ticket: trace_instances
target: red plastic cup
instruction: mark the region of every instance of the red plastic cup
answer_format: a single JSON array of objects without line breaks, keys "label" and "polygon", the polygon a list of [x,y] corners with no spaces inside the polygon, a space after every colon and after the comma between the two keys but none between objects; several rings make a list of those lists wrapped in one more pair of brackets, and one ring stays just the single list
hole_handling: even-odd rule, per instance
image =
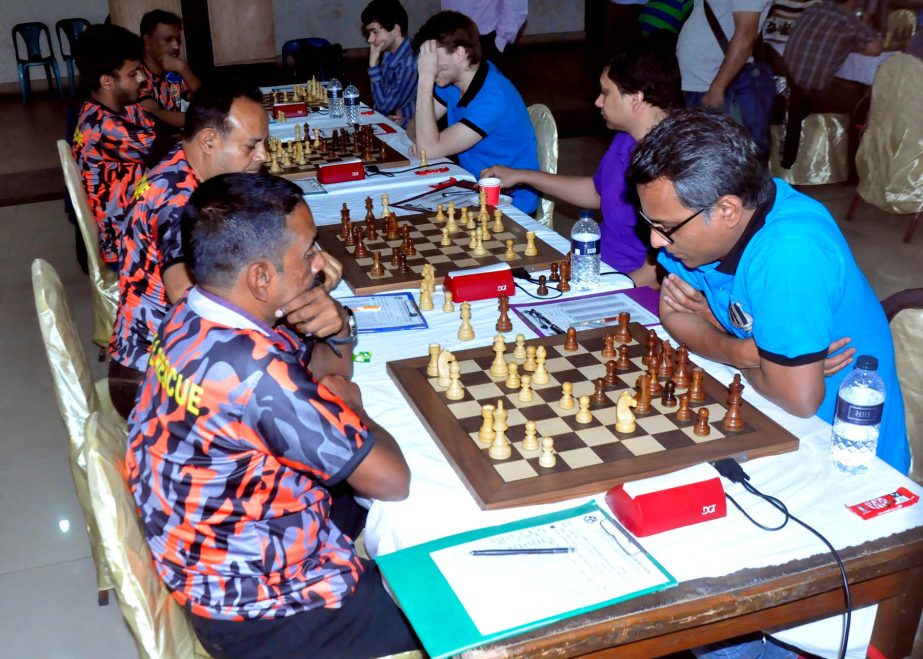
[{"label": "red plastic cup", "polygon": [[478,181],[479,188],[485,191],[486,203],[492,206],[497,206],[499,202],[501,183],[501,179],[493,177],[489,177],[487,178],[483,178]]}]

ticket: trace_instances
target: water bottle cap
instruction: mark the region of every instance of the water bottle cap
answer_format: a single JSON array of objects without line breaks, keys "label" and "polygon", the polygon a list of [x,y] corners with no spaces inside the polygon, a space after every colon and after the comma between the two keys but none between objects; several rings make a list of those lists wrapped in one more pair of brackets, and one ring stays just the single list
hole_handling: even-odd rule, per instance
[{"label": "water bottle cap", "polygon": [[584,209],[580,211],[579,216],[580,219],[593,219],[593,211]]},{"label": "water bottle cap", "polygon": [[878,360],[876,357],[868,355],[862,355],[857,358],[856,364],[856,368],[860,369],[869,370],[877,370],[878,366]]}]

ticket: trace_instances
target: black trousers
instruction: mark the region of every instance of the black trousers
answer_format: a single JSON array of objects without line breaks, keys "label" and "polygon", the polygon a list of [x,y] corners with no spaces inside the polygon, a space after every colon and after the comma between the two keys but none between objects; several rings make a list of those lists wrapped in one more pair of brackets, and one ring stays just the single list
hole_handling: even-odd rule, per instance
[{"label": "black trousers", "polygon": [[111,400],[115,409],[123,418],[127,419],[135,404],[136,397],[144,378],[145,373],[121,364],[113,360],[109,363],[108,386]]},{"label": "black trousers", "polygon": [[841,113],[849,115],[848,138],[848,156],[850,171],[850,178],[854,178],[855,166],[855,157],[858,147],[861,126],[866,121],[869,108],[869,87],[860,83],[834,78],[833,82],[825,89],[820,91],[806,90],[792,83],[790,91],[789,112],[780,165],[787,169],[792,167],[797,157],[803,120],[811,113]]}]

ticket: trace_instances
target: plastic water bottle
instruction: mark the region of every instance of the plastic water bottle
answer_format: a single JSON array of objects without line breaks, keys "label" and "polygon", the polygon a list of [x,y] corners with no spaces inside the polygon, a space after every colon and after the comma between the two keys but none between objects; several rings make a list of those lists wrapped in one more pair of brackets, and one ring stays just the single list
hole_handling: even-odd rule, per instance
[{"label": "plastic water bottle", "polygon": [[327,89],[329,112],[329,116],[335,118],[342,117],[344,112],[343,95],[342,86],[338,79],[333,78],[329,81]]},{"label": "plastic water bottle", "polygon": [[884,381],[877,371],[878,361],[876,357],[864,355],[858,357],[855,368],[842,382],[839,389],[833,426],[832,443],[831,449],[834,463],[839,470],[849,473],[860,473],[866,471],[876,451],[883,408],[886,394]]},{"label": "plastic water bottle", "polygon": [[359,104],[359,93],[356,87],[351,84],[345,88],[344,97],[344,102],[345,116],[347,124],[358,124],[360,111]]},{"label": "plastic water bottle", "polygon": [[599,282],[600,266],[600,250],[601,234],[599,226],[593,217],[593,212],[584,209],[580,214],[580,218],[573,228],[571,235],[571,284],[578,290],[589,290],[597,287]]}]

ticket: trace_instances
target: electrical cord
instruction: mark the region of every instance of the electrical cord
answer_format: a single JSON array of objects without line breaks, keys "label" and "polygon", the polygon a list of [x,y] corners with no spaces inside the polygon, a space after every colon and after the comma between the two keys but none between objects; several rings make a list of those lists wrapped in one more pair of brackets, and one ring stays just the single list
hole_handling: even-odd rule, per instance
[{"label": "electrical cord", "polygon": [[803,527],[817,537],[827,548],[835,560],[840,572],[845,603],[845,623],[843,629],[838,657],[844,659],[846,653],[851,622],[852,603],[846,571],[842,561],[838,553],[831,543],[818,531],[789,512],[786,506],[777,498],[763,493],[749,482],[750,478],[738,463],[729,457],[712,463],[718,473],[734,483],[738,483],[747,491],[763,499],[783,514],[784,518],[781,524],[775,527],[766,526],[758,522],[745,511],[730,494],[725,493],[726,498],[753,524],[759,528],[768,531],[776,531],[781,529],[791,520]]},{"label": "electrical cord", "polygon": [[394,175],[418,170],[440,166],[441,165],[432,165],[429,164],[425,165],[421,165],[399,170],[383,170],[374,165],[369,165],[365,167],[366,174],[367,174],[366,178],[369,178],[373,176],[378,175],[389,177],[393,177]]},{"label": "electrical cord", "polygon": [[[544,296],[544,297],[531,294],[522,286],[518,282],[514,282],[515,286],[522,291],[531,298],[539,300],[553,300],[558,298],[562,296],[564,292],[557,291],[556,290],[557,294],[553,296]],[[549,289],[549,293],[550,293],[552,289]]]}]

